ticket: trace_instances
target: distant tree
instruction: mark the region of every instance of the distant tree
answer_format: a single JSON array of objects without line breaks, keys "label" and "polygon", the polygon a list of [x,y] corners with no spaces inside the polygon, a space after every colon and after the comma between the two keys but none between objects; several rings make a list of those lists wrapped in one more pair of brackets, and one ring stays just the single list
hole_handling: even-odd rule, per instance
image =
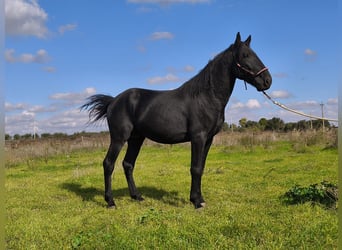
[{"label": "distant tree", "polygon": [[42,133],[41,136],[41,138],[48,138],[53,136],[49,133]]},{"label": "distant tree", "polygon": [[[298,130],[304,131],[312,128],[317,130],[322,128],[322,120],[301,120],[297,122],[291,122],[285,123],[281,118],[275,117],[271,119],[261,118],[258,122],[250,120],[244,117],[239,120],[239,127],[235,124],[229,124],[225,122],[222,127],[222,131],[229,131],[229,130],[242,132],[246,130],[255,130],[266,131],[264,130],[272,131],[276,131],[280,132],[281,131],[288,132]],[[328,122],[330,121],[324,121],[324,126],[328,129],[334,126]],[[108,131],[103,132],[108,134]]]},{"label": "distant tree", "polygon": [[267,119],[265,118],[261,118],[258,123],[260,130],[264,131],[267,124]]},{"label": "distant tree", "polygon": [[16,134],[13,136],[14,140],[20,140],[21,138],[22,137],[18,134]]},{"label": "distant tree", "polygon": [[245,126],[247,127],[245,128],[253,129],[257,129],[258,127],[258,122],[249,120],[247,121]]},{"label": "distant tree", "polygon": [[301,130],[306,130],[310,128],[310,124],[305,120],[301,120],[297,122],[296,129]]},{"label": "distant tree", "polygon": [[53,136],[55,138],[64,138],[68,136],[67,134],[63,133],[54,133]]},{"label": "distant tree", "polygon": [[5,140],[11,140],[12,138],[9,134],[5,134]]},{"label": "distant tree", "polygon": [[282,131],[284,129],[285,125],[284,121],[282,119],[275,117],[271,118],[273,119],[267,120],[267,124],[266,125],[265,130],[278,131]]},{"label": "distant tree", "polygon": [[22,135],[21,138],[26,139],[32,139],[33,137],[33,135],[29,133]]},{"label": "distant tree", "polygon": [[236,124],[232,123],[232,125],[231,123],[229,127],[231,131],[237,131],[238,130],[238,126]]},{"label": "distant tree", "polygon": [[247,119],[248,118],[241,118],[239,121],[239,125],[241,128],[245,128],[246,127]]},{"label": "distant tree", "polygon": [[284,127],[284,131],[287,132],[293,131],[293,130],[297,129],[297,123],[289,122],[290,123],[286,123]]},{"label": "distant tree", "polygon": [[[313,128],[317,130],[322,128],[323,124],[322,125],[322,120],[313,120],[312,123],[313,124]],[[324,127],[326,128],[330,128],[331,126],[329,122],[330,121],[324,120]]]}]

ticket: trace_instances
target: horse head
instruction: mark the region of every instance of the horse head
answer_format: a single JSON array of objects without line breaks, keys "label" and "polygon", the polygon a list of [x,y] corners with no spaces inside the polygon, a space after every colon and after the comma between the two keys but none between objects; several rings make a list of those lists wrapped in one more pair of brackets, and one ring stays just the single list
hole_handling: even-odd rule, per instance
[{"label": "horse head", "polygon": [[236,77],[247,82],[255,87],[258,91],[262,91],[266,90],[270,88],[272,82],[272,78],[268,70],[268,69],[258,57],[254,51],[250,48],[251,36],[250,36],[243,42],[241,41],[241,37],[238,31],[234,45],[234,53],[233,51],[234,62],[236,69]]}]

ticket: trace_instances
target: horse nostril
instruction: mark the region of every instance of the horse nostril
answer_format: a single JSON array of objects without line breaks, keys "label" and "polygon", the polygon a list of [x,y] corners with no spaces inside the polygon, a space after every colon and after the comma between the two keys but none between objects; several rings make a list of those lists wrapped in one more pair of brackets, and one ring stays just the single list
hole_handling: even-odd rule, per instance
[{"label": "horse nostril", "polygon": [[265,79],[265,82],[267,86],[271,85],[272,79],[268,77]]},{"label": "horse nostril", "polygon": [[264,81],[263,87],[264,85],[264,90],[269,89],[271,85],[272,81],[272,78],[268,77],[266,77]]}]

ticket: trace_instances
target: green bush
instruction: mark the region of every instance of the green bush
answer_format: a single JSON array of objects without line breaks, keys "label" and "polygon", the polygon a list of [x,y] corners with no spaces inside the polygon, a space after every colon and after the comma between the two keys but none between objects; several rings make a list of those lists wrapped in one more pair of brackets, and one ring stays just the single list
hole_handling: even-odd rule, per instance
[{"label": "green bush", "polygon": [[324,182],[309,185],[308,187],[301,187],[300,185],[296,185],[286,192],[282,197],[285,203],[290,204],[301,204],[307,202],[311,202],[314,204],[318,203],[330,208],[333,207],[337,208],[338,192],[338,188],[336,185],[326,181],[322,181]]}]

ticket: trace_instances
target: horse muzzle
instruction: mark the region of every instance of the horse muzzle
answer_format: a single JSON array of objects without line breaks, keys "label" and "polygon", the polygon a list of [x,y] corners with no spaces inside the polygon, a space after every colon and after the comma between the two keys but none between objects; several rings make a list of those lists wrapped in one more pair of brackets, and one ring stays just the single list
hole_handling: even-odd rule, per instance
[{"label": "horse muzzle", "polygon": [[272,84],[272,78],[269,72],[267,71],[266,71],[261,74],[262,75],[257,76],[254,80],[255,80],[255,84],[253,84],[257,89],[259,91],[264,91],[270,88]]}]

